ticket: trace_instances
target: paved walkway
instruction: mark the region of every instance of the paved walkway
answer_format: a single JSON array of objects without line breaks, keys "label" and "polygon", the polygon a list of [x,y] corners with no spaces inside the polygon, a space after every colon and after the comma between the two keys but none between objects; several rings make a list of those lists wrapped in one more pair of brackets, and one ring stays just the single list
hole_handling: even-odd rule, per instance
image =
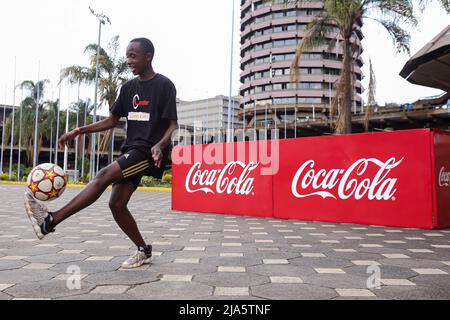
[{"label": "paved walkway", "polygon": [[[24,212],[22,198],[24,186],[0,185],[0,299],[178,299],[201,300],[224,299],[450,299],[450,230],[435,231],[314,222],[292,221],[170,211],[170,194],[138,192],[132,198],[130,207],[146,239],[153,243],[155,257],[153,263],[134,270],[121,270],[120,265],[134,248],[126,237],[117,227],[107,207],[110,191],[106,191],[97,203],[60,225],[55,233],[40,242],[36,239]],[[62,198],[48,204],[50,209],[56,209],[72,198],[80,189],[68,189]]]}]

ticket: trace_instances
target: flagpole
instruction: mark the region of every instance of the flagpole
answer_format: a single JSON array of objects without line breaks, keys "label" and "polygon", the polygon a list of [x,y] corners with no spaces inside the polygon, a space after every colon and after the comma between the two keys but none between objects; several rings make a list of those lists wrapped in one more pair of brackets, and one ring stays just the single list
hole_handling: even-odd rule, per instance
[{"label": "flagpole", "polygon": [[243,105],[243,140],[245,143],[245,137],[246,123],[245,108],[245,102]]},{"label": "flagpole", "polygon": [[[78,142],[79,140],[78,135],[75,139],[75,162],[74,166],[75,174],[75,180],[78,181]],[[79,126],[79,117],[80,97],[80,80],[78,81],[77,100],[77,106],[78,104],[76,115],[76,128],[80,127]]]},{"label": "flagpole", "polygon": [[[92,14],[98,19],[99,23],[98,38],[96,58],[96,66],[95,85],[94,102],[93,119],[93,123],[97,122],[97,97],[98,91],[99,69],[99,58],[100,52],[101,34],[101,30],[102,24],[106,24],[106,21],[111,24],[110,19],[106,15],[102,14],[96,14],[93,9],[89,7]],[[96,151],[95,153],[96,141],[96,134],[92,132],[91,139],[91,148],[90,167],[90,171],[89,182],[93,179],[96,174],[95,165]],[[99,155],[97,158],[97,170],[98,172]]]},{"label": "flagpole", "polygon": [[37,167],[38,158],[37,156],[38,148],[37,144],[38,140],[38,127],[39,121],[38,123],[39,110],[40,90],[39,86],[40,70],[40,62],[39,60],[38,67],[38,80],[36,84],[37,88],[37,98],[36,103],[35,122],[34,141],[34,146],[33,163],[33,167]]},{"label": "flagpole", "polygon": [[[82,140],[83,138],[82,149],[82,162],[81,173],[81,177],[84,177],[85,169],[85,151],[86,135],[83,135]],[[84,106],[84,120],[83,125],[86,126],[87,113],[87,109],[89,106],[89,102],[88,98],[86,98],[86,102]]]},{"label": "flagpole", "polygon": [[295,113],[294,117],[295,115],[294,129],[295,133],[294,134],[294,138],[297,138],[297,105],[295,108]]},{"label": "flagpole", "polygon": [[2,130],[2,141],[1,146],[0,165],[0,174],[4,173],[3,172],[3,165],[4,147],[4,133],[5,129],[6,111],[6,85],[5,87],[5,98],[3,111]]},{"label": "flagpole", "polygon": [[21,179],[20,175],[21,171],[20,172],[21,158],[21,147],[22,129],[22,108],[23,94],[23,90],[21,87],[21,99],[20,106],[19,125],[19,140],[18,157],[18,161],[17,178],[19,182]]},{"label": "flagpole", "polygon": [[15,112],[15,102],[16,82],[16,58],[15,56],[14,67],[14,87],[13,91],[12,118],[11,134],[10,151],[9,175],[10,180],[12,177],[12,172],[13,154],[14,136],[14,132]]},{"label": "flagpole", "polygon": [[255,99],[254,102],[254,140],[256,141],[257,124],[256,122],[257,118],[256,120],[257,113],[256,106],[257,103]]},{"label": "flagpole", "polygon": [[[68,87],[68,97],[66,115],[66,122],[65,133],[67,134],[69,131],[69,115],[70,117],[69,111],[70,93],[70,84]],[[67,172],[68,168],[68,148],[67,144],[65,144],[64,149],[64,159],[63,168],[64,172]]]},{"label": "flagpole", "polygon": [[[227,133],[227,142],[232,142],[231,132],[232,128],[231,127],[232,123],[231,122],[233,121],[231,117],[232,101],[232,92],[233,62],[234,40],[234,25],[235,17],[234,19],[235,13],[235,0],[233,0],[232,5],[232,20],[231,41],[231,52],[230,57],[231,55],[230,70],[229,91],[228,112]],[[234,114],[234,104],[233,106],[233,116]]]},{"label": "flagpole", "polygon": [[53,119],[51,119],[51,126],[50,130],[51,128],[50,137],[50,144],[49,159],[49,163],[52,163],[53,144]]},{"label": "flagpole", "polygon": [[59,141],[58,143],[59,138],[59,134],[60,118],[60,111],[61,99],[61,95],[62,75],[62,66],[60,66],[60,74],[59,89],[59,93],[57,109],[57,121],[56,132],[55,155],[55,164],[58,164],[58,153]]}]

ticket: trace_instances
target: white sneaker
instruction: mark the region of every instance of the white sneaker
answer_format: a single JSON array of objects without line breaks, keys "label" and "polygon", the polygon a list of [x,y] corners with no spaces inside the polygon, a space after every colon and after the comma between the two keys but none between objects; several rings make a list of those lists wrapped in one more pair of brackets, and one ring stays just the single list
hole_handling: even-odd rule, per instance
[{"label": "white sneaker", "polygon": [[147,264],[151,262],[152,258],[152,255],[148,256],[145,252],[141,251],[136,251],[135,253],[122,263],[122,268],[128,269],[135,268],[142,266],[143,264]]},{"label": "white sneaker", "polygon": [[39,240],[43,239],[45,235],[51,232],[54,232],[54,229],[50,229],[46,224],[46,219],[48,216],[48,210],[45,206],[38,203],[29,192],[25,191],[24,198],[24,202],[27,215],[32,225],[34,231]]}]

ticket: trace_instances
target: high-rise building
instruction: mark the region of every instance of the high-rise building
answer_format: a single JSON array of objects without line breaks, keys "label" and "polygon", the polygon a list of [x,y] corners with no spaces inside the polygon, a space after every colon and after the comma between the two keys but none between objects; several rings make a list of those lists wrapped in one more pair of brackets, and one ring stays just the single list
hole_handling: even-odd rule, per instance
[{"label": "high-rise building", "polygon": [[[178,124],[185,126],[208,129],[222,130],[226,132],[228,121],[228,104],[229,98],[223,95],[220,95],[210,98],[193,101],[185,101],[179,100],[177,104]],[[232,125],[235,129],[242,128],[242,121],[238,119],[239,107],[239,98],[233,98],[232,109],[233,114],[232,117]]]},{"label": "high-rise building", "polygon": [[[342,41],[336,27],[330,35],[329,41],[337,42],[335,47],[325,45],[304,52],[301,58],[299,73],[299,83],[291,82],[290,68],[295,56],[297,47],[304,36],[307,25],[319,14],[323,11],[324,1],[309,1],[298,4],[284,4],[280,1],[248,0],[241,0],[241,81],[240,94],[242,98],[240,102],[241,109],[245,110],[246,126],[254,127],[256,119],[258,127],[273,126],[281,127],[285,125],[304,121],[327,119],[330,106],[330,97],[334,97],[337,83],[343,67],[343,54]],[[362,103],[361,94],[363,89],[361,85],[362,75],[361,69],[363,62],[359,54],[353,61],[354,89],[354,98],[353,102],[354,110],[359,110]],[[360,54],[362,51],[361,40],[363,35],[359,31],[359,37],[352,39]]]}]

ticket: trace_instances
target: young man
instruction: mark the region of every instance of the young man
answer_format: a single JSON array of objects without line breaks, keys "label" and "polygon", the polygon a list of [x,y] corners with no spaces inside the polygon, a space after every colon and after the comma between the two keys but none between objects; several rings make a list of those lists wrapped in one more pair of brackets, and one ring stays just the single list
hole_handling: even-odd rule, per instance
[{"label": "young man", "polygon": [[25,191],[25,207],[37,237],[41,239],[47,234],[54,231],[56,226],[69,217],[87,207],[97,200],[109,185],[113,184],[109,205],[116,222],[138,248],[136,252],[121,265],[125,268],[134,268],[149,262],[152,255],[152,246],[144,241],[133,217],[127,208],[128,201],[138,186],[143,175],[150,175],[161,179],[168,154],[168,147],[171,142],[171,135],[177,127],[176,96],[176,88],[170,80],[162,75],[154,72],[152,65],[154,50],[153,44],[147,38],[137,38],[130,42],[126,51],[128,65],[136,78],[125,83],[122,87],[118,98],[111,110],[109,118],[74,130],[61,136],[59,142],[61,148],[66,142],[75,138],[80,134],[93,133],[110,129],[115,127],[121,117],[127,117],[127,132],[126,139],[121,148],[122,155],[114,162],[100,171],[94,179],[74,198],[60,210],[53,212],[48,212],[47,208],[36,201],[29,193]]}]

